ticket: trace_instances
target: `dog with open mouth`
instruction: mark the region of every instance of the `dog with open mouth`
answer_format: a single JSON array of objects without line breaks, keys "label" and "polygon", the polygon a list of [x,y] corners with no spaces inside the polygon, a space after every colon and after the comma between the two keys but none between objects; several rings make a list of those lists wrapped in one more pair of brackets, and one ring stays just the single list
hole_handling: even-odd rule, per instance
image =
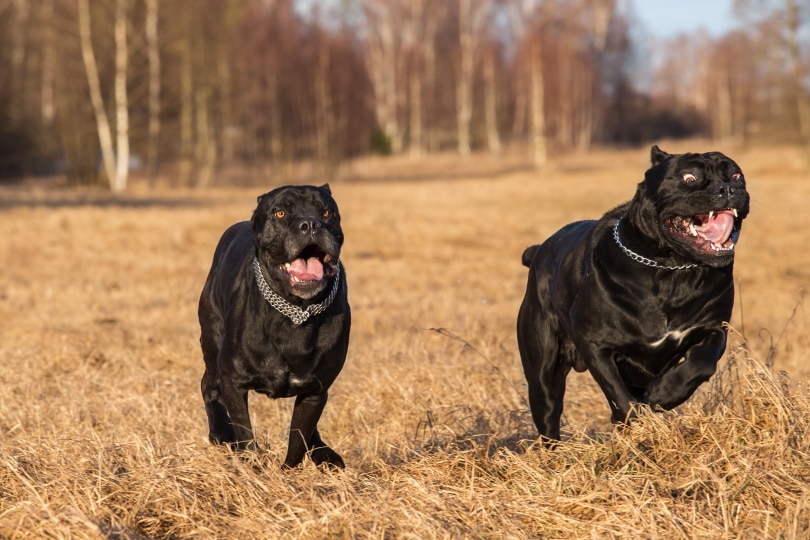
[{"label": "dog with open mouth", "polygon": [[200,340],[205,364],[201,387],[209,424],[209,440],[215,444],[229,444],[236,450],[256,449],[248,408],[248,392],[252,390],[274,398],[295,397],[284,467],[294,467],[300,464],[307,453],[316,465],[344,468],[343,459],[322,441],[317,426],[328,397],[328,390],[343,367],[348,349],[351,318],[347,295],[345,270],[339,258],[344,239],[338,208],[328,186],[283,186],[260,196],[251,220],[235,224],[226,230],[216,248],[211,269],[201,294],[198,313],[201,330]]},{"label": "dog with open mouth", "polygon": [[527,290],[517,318],[517,336],[533,420],[542,438],[547,442],[559,439],[566,378],[571,369],[590,372],[607,398],[613,423],[627,422],[634,416],[633,402],[669,410],[686,401],[702,383],[711,378],[726,347],[727,326],[734,302],[733,262],[742,224],[749,211],[749,197],[741,168],[720,152],[669,154],[653,145],[650,165],[632,200],[608,212],[601,219],[569,223],[541,244],[527,248],[521,260],[529,269]]}]

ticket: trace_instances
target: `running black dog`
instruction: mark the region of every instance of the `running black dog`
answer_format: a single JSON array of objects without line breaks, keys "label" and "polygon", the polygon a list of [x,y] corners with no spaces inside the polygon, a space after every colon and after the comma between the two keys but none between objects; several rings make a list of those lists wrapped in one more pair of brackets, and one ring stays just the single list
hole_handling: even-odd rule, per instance
[{"label": "running black dog", "polygon": [[343,237],[338,209],[328,186],[283,186],[261,196],[250,222],[237,223],[225,231],[215,251],[212,267],[202,292],[199,304],[200,338],[205,364],[201,387],[209,424],[209,440],[216,444],[229,444],[237,450],[256,449],[248,410],[247,391],[254,390],[273,398],[296,397],[290,428],[288,449],[284,465],[289,468],[299,465],[308,451],[314,464],[344,468],[343,459],[321,440],[316,426],[327,401],[327,392],[344,365],[349,341],[350,319],[345,272],[339,258]]},{"label": "running black dog", "polygon": [[608,400],[614,423],[630,420],[633,402],[670,410],[683,402],[713,374],[726,345],[726,323],[730,320],[734,298],[732,267],[742,222],[749,212],[749,197],[742,172],[737,163],[720,153],[669,154],[654,146],[651,151],[651,165],[632,200],[610,211],[597,221],[580,221],[564,227],[541,244],[526,249],[522,261],[529,268],[528,287],[517,318],[518,343],[529,392],[531,414],[540,434],[545,440],[559,439],[566,377],[572,367],[578,371],[589,370]]}]

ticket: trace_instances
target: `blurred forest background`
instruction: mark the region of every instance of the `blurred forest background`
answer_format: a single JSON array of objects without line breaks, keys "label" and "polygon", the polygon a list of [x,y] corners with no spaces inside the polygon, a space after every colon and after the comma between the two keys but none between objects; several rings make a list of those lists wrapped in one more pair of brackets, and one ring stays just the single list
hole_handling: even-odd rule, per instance
[{"label": "blurred forest background", "polygon": [[631,0],[199,0],[0,0],[0,182],[33,175],[63,174],[73,185],[102,183],[114,191],[125,190],[132,171],[154,184],[160,177],[182,187],[238,182],[247,177],[266,182],[280,179],[285,166],[304,161],[317,164],[319,173],[328,179],[345,160],[370,154],[419,156],[439,152],[525,152],[539,168],[556,152],[585,151],[592,145],[627,146],[665,138],[702,137],[748,144],[777,141],[810,145],[809,50],[810,0],[734,0],[734,13],[742,28],[717,37],[695,33],[655,42],[638,23]]}]

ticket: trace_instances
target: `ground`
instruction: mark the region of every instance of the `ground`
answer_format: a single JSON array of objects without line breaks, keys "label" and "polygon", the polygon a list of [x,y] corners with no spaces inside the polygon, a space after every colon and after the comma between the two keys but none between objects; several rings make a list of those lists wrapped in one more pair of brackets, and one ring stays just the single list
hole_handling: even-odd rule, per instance
[{"label": "ground", "polygon": [[806,157],[795,148],[726,148],[695,141],[660,145],[668,152],[722,150],[738,161],[746,174],[752,201],[734,262],[737,300],[732,321],[732,339],[720,374],[686,405],[671,415],[647,415],[630,429],[613,430],[606,403],[587,373],[570,375],[564,420],[565,443],[552,450],[530,446],[537,434],[530,419],[514,331],[516,312],[525,289],[526,269],[519,263],[522,251],[572,220],[594,218],[631,197],[649,162],[648,149],[560,156],[545,171],[535,172],[522,155],[379,159],[346,164],[330,185],[340,207],[346,239],[342,258],[347,270],[353,326],[347,365],[332,389],[320,433],[345,459],[349,468],[342,474],[322,474],[310,463],[298,471],[280,471],[292,403],[251,396],[251,411],[262,451],[252,458],[239,458],[208,444],[199,380],[202,372],[196,305],[219,235],[233,222],[249,219],[258,196],[279,182],[197,190],[134,183],[126,195],[62,188],[56,180],[33,180],[0,187],[0,397],[0,538],[409,537],[566,537],[801,538],[810,533],[808,396],[810,325],[802,299],[810,279],[810,185]]}]

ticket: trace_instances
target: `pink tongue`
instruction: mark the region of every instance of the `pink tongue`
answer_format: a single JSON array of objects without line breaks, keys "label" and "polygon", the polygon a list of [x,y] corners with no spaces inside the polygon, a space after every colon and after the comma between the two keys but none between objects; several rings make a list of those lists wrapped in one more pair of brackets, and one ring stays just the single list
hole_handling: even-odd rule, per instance
[{"label": "pink tongue", "polygon": [[734,221],[734,215],[729,211],[716,212],[717,213],[703,225],[697,228],[706,239],[715,244],[722,244],[727,241],[733,229]]},{"label": "pink tongue", "polygon": [[307,260],[300,258],[295,260],[290,263],[290,267],[288,273],[303,281],[320,281],[323,277],[323,265],[316,257],[312,257]]}]

